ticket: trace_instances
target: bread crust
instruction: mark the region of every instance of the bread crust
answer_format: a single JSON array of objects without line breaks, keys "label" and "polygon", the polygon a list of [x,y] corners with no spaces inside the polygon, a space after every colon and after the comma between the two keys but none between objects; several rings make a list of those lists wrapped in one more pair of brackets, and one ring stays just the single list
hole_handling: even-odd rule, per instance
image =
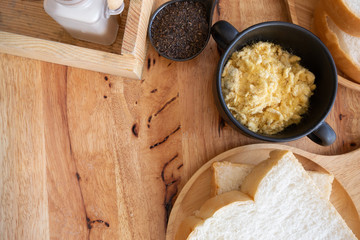
[{"label": "bread crust", "polygon": [[224,207],[235,202],[245,204],[249,203],[253,204],[253,200],[247,195],[239,191],[231,191],[211,198],[206,201],[202,206],[196,216],[192,216],[188,217],[182,222],[177,231],[175,238],[175,240],[184,240],[188,238],[196,227],[204,222],[205,219],[209,218],[215,214],[215,212]]},{"label": "bread crust", "polygon": [[219,187],[216,180],[218,178],[217,173],[215,170],[216,165],[218,165],[218,162],[214,162],[211,166],[212,175],[211,182],[211,196],[213,197],[217,195]]},{"label": "bread crust", "polygon": [[202,219],[195,216],[189,216],[181,223],[175,236],[175,240],[186,240],[191,233],[192,232],[193,232],[195,228],[203,223],[203,221]]},{"label": "bread crust", "polygon": [[346,4],[343,0],[321,0],[321,3],[325,10],[338,27],[348,34],[358,37],[360,37],[360,17],[356,16]]},{"label": "bread crust", "polygon": [[206,219],[209,218],[214,215],[216,211],[217,211],[223,207],[233,203],[236,202],[240,202],[244,204],[248,203],[249,202],[253,203],[253,201],[247,194],[234,190],[236,191],[232,191],[221,194],[207,200],[201,207],[197,215],[199,217],[202,219]]},{"label": "bread crust", "polygon": [[341,49],[338,38],[335,33],[331,31],[328,25],[327,21],[327,17],[330,17],[324,9],[322,4],[319,4],[315,10],[314,15],[313,29],[315,33],[325,44],[328,48],[332,55],[336,63],[337,67],[354,81],[360,83],[360,67],[354,63],[350,56],[345,52]]},{"label": "bread crust", "polygon": [[258,189],[259,184],[260,184],[263,179],[274,166],[278,164],[278,163],[283,157],[285,155],[289,153],[289,151],[283,150],[275,150],[270,153],[270,158],[262,162],[255,167],[252,171],[245,179],[241,187],[241,191],[245,193],[254,198]]}]

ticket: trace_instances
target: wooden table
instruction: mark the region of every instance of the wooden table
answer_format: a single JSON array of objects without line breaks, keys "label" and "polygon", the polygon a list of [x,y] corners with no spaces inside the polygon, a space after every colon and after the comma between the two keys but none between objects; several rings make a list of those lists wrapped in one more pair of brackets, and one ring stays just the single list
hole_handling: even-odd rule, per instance
[{"label": "wooden table", "polygon": [[[164,239],[168,217],[174,198],[194,172],[207,161],[226,150],[239,146],[259,142],[244,136],[229,127],[220,117],[215,107],[211,89],[220,55],[212,38],[205,50],[199,57],[187,62],[177,63],[160,57],[150,46],[142,80],[132,80],[4,54],[0,54],[0,169],[0,239]],[[327,120],[337,133],[337,141],[329,147],[321,147],[304,138],[287,144],[315,153],[329,155],[345,153],[358,148],[360,144],[360,93],[339,86],[336,102]],[[221,19],[227,20],[240,30],[256,23],[269,20],[288,21],[285,3],[281,0],[262,0],[240,1],[221,0],[214,13],[214,22]]]}]

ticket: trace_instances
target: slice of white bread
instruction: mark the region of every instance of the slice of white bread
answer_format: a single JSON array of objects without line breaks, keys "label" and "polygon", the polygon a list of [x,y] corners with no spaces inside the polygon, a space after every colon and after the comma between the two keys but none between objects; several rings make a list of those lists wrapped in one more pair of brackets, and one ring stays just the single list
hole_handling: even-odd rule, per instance
[{"label": "slice of white bread", "polygon": [[307,171],[308,174],[314,182],[315,184],[319,189],[322,195],[328,200],[330,200],[330,198],[332,190],[332,185],[334,178],[335,177],[331,174],[324,173],[315,171]]},{"label": "slice of white bread", "polygon": [[[226,161],[220,162],[214,162],[211,167],[212,171],[212,196],[215,196],[227,192],[235,190],[240,190],[241,185],[247,175],[251,172],[255,165],[248,164],[234,163]],[[332,174],[314,171],[307,171],[307,172],[321,192],[325,198],[329,200],[331,194],[334,177]]]},{"label": "slice of white bread", "polygon": [[333,21],[326,12],[321,4],[315,9],[314,16],[313,29],[315,33],[324,43],[328,48],[331,53],[338,68],[352,79],[355,81],[360,83],[360,37],[355,37],[348,34],[342,31]]},{"label": "slice of white bread", "polygon": [[211,167],[212,173],[211,195],[214,196],[227,192],[235,190],[239,190],[242,183],[245,178],[253,169],[255,165],[237,163],[233,163],[225,161],[221,162],[214,162]]},{"label": "slice of white bread", "polygon": [[339,28],[343,31],[351,35],[355,36],[360,37],[360,4],[359,0],[321,0],[321,3],[325,10]]},{"label": "slice of white bread", "polygon": [[256,166],[244,180],[240,191],[231,191],[209,199],[205,202],[196,215],[184,220],[178,229],[177,240],[184,239],[192,240],[197,239],[275,239],[325,239],[329,240],[348,239],[357,239],[333,206],[321,193],[302,166],[291,152],[277,150],[270,153],[270,158]]}]

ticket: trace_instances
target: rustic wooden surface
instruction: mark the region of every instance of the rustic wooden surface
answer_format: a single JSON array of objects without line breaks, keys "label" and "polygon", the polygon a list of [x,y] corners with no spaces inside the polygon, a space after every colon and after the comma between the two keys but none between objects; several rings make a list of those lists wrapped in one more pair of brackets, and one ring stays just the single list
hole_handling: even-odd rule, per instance
[{"label": "rustic wooden surface", "polygon": [[[332,185],[330,200],[347,224],[358,238],[360,237],[360,221],[359,217],[360,209],[360,189],[357,187],[360,177],[356,169],[360,169],[360,149],[345,154],[330,156],[326,156],[310,153],[300,149],[289,146],[276,144],[252,144],[231,149],[216,156],[201,167],[190,179],[179,194],[170,214],[167,230],[166,239],[170,240],[174,238],[182,221],[187,217],[192,215],[197,210],[211,197],[211,193],[212,187],[211,180],[213,176],[211,169],[212,164],[217,161],[224,161],[248,164],[257,164],[269,157],[269,152],[275,149],[289,150],[293,152],[297,158],[307,170],[323,172],[331,172],[336,176]],[[344,187],[349,190],[345,191]]]},{"label": "rustic wooden surface", "polygon": [[[2,171],[0,179],[0,239],[164,239],[169,212],[176,195],[196,170],[215,156],[231,148],[260,141],[248,138],[229,127],[220,117],[215,107],[211,89],[220,55],[212,38],[204,52],[191,61],[179,63],[162,58],[149,46],[142,81],[128,79],[4,54],[0,54],[0,130],[1,134],[0,149],[0,163]],[[328,147],[321,147],[304,138],[287,144],[313,153],[329,155],[345,153],[359,148],[360,142],[360,93],[340,86],[336,102],[327,119],[338,135],[335,143]],[[263,0],[239,1],[221,0],[214,13],[214,22],[221,19],[227,20],[240,30],[257,23],[268,20],[278,20],[289,21],[285,3],[281,0]]]}]

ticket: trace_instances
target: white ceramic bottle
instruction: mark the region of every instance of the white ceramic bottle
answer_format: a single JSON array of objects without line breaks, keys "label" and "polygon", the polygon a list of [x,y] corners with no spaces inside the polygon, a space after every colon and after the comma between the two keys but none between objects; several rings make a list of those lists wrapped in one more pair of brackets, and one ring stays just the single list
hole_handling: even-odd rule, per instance
[{"label": "white ceramic bottle", "polygon": [[121,6],[114,10],[110,10],[106,0],[44,0],[44,9],[53,19],[61,25],[75,38],[91,42],[107,45],[112,44],[116,38],[119,26],[115,15],[120,14],[124,8],[124,3],[122,2]]}]

